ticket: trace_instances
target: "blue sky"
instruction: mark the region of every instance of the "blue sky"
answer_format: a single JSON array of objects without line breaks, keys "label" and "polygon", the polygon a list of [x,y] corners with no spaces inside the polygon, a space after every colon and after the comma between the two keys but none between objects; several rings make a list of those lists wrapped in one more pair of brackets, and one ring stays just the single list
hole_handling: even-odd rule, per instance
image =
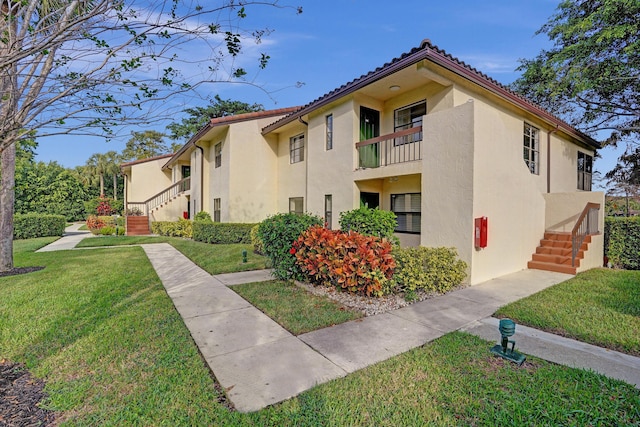
[{"label": "blue sky", "polygon": [[[259,47],[270,55],[271,59],[267,68],[251,78],[258,85],[269,91],[270,95],[253,86],[221,83],[211,88],[211,93],[199,93],[203,97],[219,94],[223,98],[263,104],[266,109],[303,105],[381,65],[419,45],[427,37],[436,45],[504,84],[508,84],[519,76],[515,69],[520,58],[531,58],[550,44],[544,35],[534,36],[536,32],[556,10],[559,0],[453,0],[446,2],[423,0],[384,1],[372,0],[286,0],[303,7],[304,11],[300,16],[289,10],[270,8],[248,9],[247,26],[267,27],[274,30]],[[107,143],[103,138],[79,136],[40,138],[36,160],[55,161],[68,168],[84,164],[91,154],[123,149],[130,136],[127,132]],[[596,160],[596,169],[604,173],[614,166],[619,153],[607,148],[600,151],[602,158]],[[193,98],[173,100],[185,109],[193,105]],[[164,125],[155,124],[149,128],[164,132]],[[297,81],[305,84],[296,88]]]}]

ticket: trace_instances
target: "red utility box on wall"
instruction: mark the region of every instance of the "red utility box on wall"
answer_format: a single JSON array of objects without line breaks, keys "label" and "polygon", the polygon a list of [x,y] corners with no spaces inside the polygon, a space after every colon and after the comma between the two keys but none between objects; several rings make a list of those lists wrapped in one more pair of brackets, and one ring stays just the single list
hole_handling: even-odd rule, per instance
[{"label": "red utility box on wall", "polygon": [[475,247],[478,248],[483,248],[487,247],[488,223],[488,218],[485,216],[475,219],[474,235]]}]

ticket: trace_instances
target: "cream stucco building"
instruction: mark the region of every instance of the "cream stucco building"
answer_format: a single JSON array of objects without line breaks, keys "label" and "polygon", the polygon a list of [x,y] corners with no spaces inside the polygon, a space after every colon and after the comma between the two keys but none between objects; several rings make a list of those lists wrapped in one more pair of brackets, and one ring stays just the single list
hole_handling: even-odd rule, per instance
[{"label": "cream stucco building", "polygon": [[[395,212],[398,218],[397,235],[403,245],[454,246],[469,266],[469,281],[473,284],[529,267],[574,272],[598,266],[602,263],[604,208],[604,193],[591,191],[592,162],[599,144],[562,121],[425,40],[421,46],[303,106],[213,119],[173,155],[125,164],[127,205],[148,213],[150,220],[171,220],[205,210],[218,222],[258,222],[277,212],[310,212],[324,217],[330,227],[338,228],[339,214],[364,204]],[[485,245],[476,240],[476,219],[485,217],[487,225]],[[572,230],[577,242],[570,243]]]}]

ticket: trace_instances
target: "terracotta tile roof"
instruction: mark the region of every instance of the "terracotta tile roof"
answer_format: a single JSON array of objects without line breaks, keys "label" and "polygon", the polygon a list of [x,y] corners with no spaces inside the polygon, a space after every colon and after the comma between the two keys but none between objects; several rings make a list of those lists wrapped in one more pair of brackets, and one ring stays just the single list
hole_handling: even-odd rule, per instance
[{"label": "terracotta tile roof", "polygon": [[120,164],[120,168],[121,168],[134,165],[152,161],[166,158],[173,157],[175,153],[171,153],[169,154],[165,154],[152,157],[149,158],[136,160]]},{"label": "terracotta tile roof", "polygon": [[261,111],[245,113],[220,117],[216,117],[211,119],[209,125],[212,127],[217,125],[224,124],[239,122],[243,121],[275,116],[280,115],[284,115],[292,113],[296,111],[302,107],[297,106],[296,107],[292,107],[269,110],[265,111]]},{"label": "terracotta tile roof", "polygon": [[315,110],[374,82],[392,74],[402,69],[426,59],[451,71],[534,114],[549,121],[569,134],[582,140],[595,148],[601,148],[600,143],[575,128],[526,98],[514,92],[506,86],[434,45],[427,38],[417,47],[368,73],[361,76],[331,91],[262,129],[262,133],[266,134]]}]

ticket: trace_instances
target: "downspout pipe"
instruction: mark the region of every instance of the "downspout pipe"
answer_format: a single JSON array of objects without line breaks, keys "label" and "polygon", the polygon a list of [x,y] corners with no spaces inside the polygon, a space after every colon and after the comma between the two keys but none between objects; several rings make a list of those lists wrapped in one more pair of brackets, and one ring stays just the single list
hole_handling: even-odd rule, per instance
[{"label": "downspout pipe", "polygon": [[559,127],[560,126],[556,125],[556,128],[551,130],[547,132],[547,188],[547,193],[551,193],[550,188],[551,190],[551,178],[550,174],[551,166],[551,135],[559,131]]},{"label": "downspout pipe", "polygon": [[[194,146],[200,150],[200,206],[200,211],[203,211],[203,201],[204,203],[203,196],[204,192],[203,188],[204,176],[204,168],[203,170],[204,162],[204,149],[201,147],[196,144],[198,143],[194,143]],[[197,212],[194,212],[194,217],[196,213]]]},{"label": "downspout pipe", "polygon": [[[308,149],[308,144],[309,146],[307,139],[309,138],[305,138],[305,146],[304,148],[306,152],[305,161],[305,185],[304,204],[303,208],[305,212],[307,211],[306,207],[308,204],[308,166],[309,162]],[[302,117],[298,117],[299,122],[306,126],[308,129],[308,123],[303,120]]]}]

